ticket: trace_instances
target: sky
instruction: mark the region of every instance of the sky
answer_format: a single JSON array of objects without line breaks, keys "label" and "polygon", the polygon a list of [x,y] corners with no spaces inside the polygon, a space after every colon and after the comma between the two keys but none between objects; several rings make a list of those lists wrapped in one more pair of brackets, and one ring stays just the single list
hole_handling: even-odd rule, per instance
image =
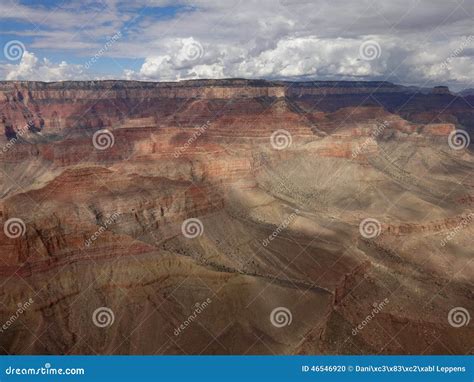
[{"label": "sky", "polygon": [[474,87],[474,0],[284,0],[148,0],[126,1],[119,0],[77,1],[52,0],[42,1],[0,0],[0,79],[49,81],[113,79],[164,81],[203,78],[254,78],[292,80],[385,80],[400,84],[427,87],[446,85],[455,90]]}]

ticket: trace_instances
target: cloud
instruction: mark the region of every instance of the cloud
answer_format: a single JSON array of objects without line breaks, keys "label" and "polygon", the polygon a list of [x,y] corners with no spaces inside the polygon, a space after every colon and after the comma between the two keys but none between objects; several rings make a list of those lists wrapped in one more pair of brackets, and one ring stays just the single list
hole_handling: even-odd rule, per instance
[{"label": "cloud", "polygon": [[[182,0],[177,1],[155,0],[140,0],[132,2],[116,0],[99,5],[91,1],[82,2],[74,1],[55,10],[23,5],[13,1],[1,6],[0,18],[16,18],[24,21],[33,20],[35,28],[18,30],[17,34],[33,40],[27,46],[29,50],[39,49],[46,55],[52,51],[83,58],[91,57],[108,39],[120,30],[123,37],[107,50],[103,55],[123,63],[134,61],[134,67],[123,64],[125,71],[109,73],[116,78],[155,80],[175,80],[193,78],[241,77],[283,79],[345,79],[386,80],[398,83],[431,86],[439,83],[462,88],[472,82],[474,38],[463,44],[472,34],[472,19],[474,12],[474,2],[459,2],[435,0],[402,0],[395,2],[383,2],[371,0]],[[366,41],[375,41],[380,47],[380,54],[373,60],[361,59],[359,49]],[[81,73],[79,69],[66,64],[71,72]]]},{"label": "cloud", "polygon": [[145,61],[138,72],[126,71],[126,78],[165,80],[174,80],[198,78],[221,78],[224,74],[223,60],[219,60],[219,54],[215,51],[208,51],[206,55],[205,47],[198,41],[191,37],[187,38],[168,39],[164,43],[164,54],[145,58]]},{"label": "cloud", "polygon": [[88,79],[85,74],[81,65],[72,65],[65,62],[64,61],[58,64],[54,64],[47,59],[39,60],[34,53],[31,53],[25,50],[19,64],[6,64],[3,69],[6,73],[6,80],[24,80],[47,81],[58,81],[78,79]]},{"label": "cloud", "polygon": [[[451,53],[460,47],[471,32],[473,7],[471,3],[459,4],[450,2],[403,0],[397,3],[385,2],[337,0],[331,1],[249,1],[244,3],[228,0],[217,5],[210,1],[193,2],[197,9],[183,14],[173,19],[155,23],[148,23],[140,36],[133,37],[126,43],[136,47],[133,51],[144,56],[144,62],[139,70],[126,72],[135,79],[166,80],[190,78],[248,77],[252,78],[309,79],[349,79],[382,80],[426,86],[443,83],[461,87],[468,82],[472,71],[467,64],[472,63],[472,55],[464,59],[463,55],[474,47],[471,40],[470,46],[464,46],[461,53],[450,59],[448,67],[442,66]],[[191,38],[203,46],[204,54],[200,59],[183,65],[180,54],[183,41]],[[380,55],[374,60],[360,59],[359,47],[368,40],[374,40],[380,47]],[[158,40],[150,36],[161,36]],[[125,50],[132,51],[130,45]]]},{"label": "cloud", "polygon": [[7,0],[0,3],[0,19],[10,20],[14,20],[30,24],[32,30],[39,31],[43,30],[66,31],[84,32],[93,35],[96,29],[108,26],[108,31],[112,33],[125,20],[132,16],[120,13],[114,6],[112,2],[96,2],[80,1],[76,0],[68,2],[64,2],[48,8],[44,5],[28,6],[15,0]]}]

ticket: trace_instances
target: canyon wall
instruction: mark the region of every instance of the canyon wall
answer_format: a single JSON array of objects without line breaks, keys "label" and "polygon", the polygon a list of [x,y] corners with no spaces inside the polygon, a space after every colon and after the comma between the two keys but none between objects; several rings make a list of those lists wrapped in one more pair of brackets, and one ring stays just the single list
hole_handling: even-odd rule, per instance
[{"label": "canyon wall", "polygon": [[[0,82],[0,266],[0,322],[10,322],[0,338],[0,351],[9,354],[368,354],[381,353],[466,354],[474,347],[472,323],[455,329],[447,316],[454,306],[474,312],[472,289],[472,200],[474,196],[472,145],[452,137],[460,133],[466,140],[473,129],[474,113],[466,99],[439,88],[427,92],[383,82],[288,82],[235,79],[185,81],[177,83],[107,81],[46,83],[32,82]],[[94,325],[94,311],[105,307],[114,313],[114,322],[106,328]],[[274,311],[283,307],[291,313],[291,324],[280,328],[271,317]],[[182,333],[176,331],[202,301],[212,301]],[[30,298],[35,302],[16,319],[10,320],[18,305]],[[353,331],[384,301],[368,328]],[[188,233],[184,227],[188,222],[195,224]]]}]

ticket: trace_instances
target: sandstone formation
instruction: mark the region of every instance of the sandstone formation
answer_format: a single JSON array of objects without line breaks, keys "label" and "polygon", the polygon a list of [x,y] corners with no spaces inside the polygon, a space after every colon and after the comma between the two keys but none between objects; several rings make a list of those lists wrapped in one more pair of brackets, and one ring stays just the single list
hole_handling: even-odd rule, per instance
[{"label": "sandstone formation", "polygon": [[[474,313],[473,279],[474,187],[472,146],[454,141],[453,134],[460,131],[466,141],[474,131],[474,99],[450,93],[447,88],[437,87],[430,93],[385,82],[290,82],[235,79],[159,83],[115,81],[43,83],[35,82],[0,82],[0,266],[0,351],[5,354],[469,354],[474,347],[473,323],[468,320]],[[467,319],[460,326],[453,322],[453,309]],[[376,222],[366,232],[361,222]],[[184,230],[185,222],[194,222],[193,230]],[[17,230],[7,228],[15,221]]]}]

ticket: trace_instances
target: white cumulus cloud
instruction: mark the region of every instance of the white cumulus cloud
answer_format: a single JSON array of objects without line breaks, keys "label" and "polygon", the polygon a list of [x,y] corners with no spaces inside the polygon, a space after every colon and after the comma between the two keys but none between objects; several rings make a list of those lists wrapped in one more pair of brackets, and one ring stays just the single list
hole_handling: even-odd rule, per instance
[{"label": "white cumulus cloud", "polygon": [[83,71],[82,66],[69,64],[65,61],[55,64],[45,58],[41,60],[37,58],[35,54],[25,50],[19,64],[8,64],[4,66],[3,70],[6,71],[6,80],[24,80],[47,81],[57,81],[79,79],[86,79],[87,77]]}]

